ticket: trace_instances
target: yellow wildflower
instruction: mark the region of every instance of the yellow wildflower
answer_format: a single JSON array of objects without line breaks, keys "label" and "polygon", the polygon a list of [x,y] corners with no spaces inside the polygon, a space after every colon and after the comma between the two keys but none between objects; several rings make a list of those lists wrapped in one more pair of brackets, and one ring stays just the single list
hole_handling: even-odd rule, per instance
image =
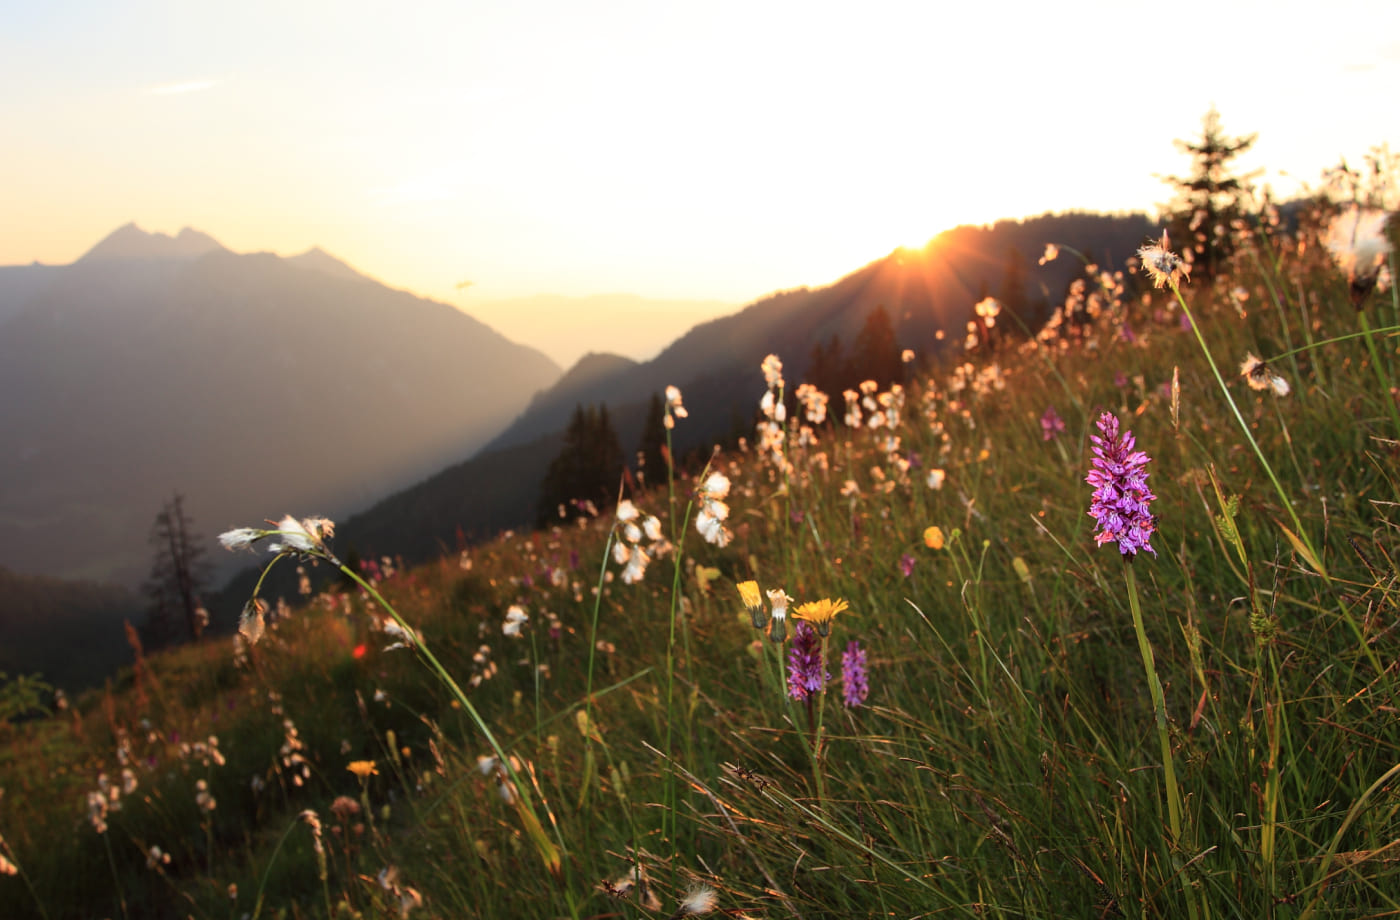
[{"label": "yellow wildflower", "polygon": [[923,532],[923,538],[926,546],[935,550],[941,550],[945,544],[945,537],[941,528],[937,526],[930,526]]},{"label": "yellow wildflower", "polygon": [[756,581],[750,580],[738,584],[737,587],[743,602],[750,616],[754,628],[761,629],[767,624],[768,615],[763,605],[760,589]]},{"label": "yellow wildflower", "polygon": [[374,760],[358,760],[350,762],[347,766],[347,769],[363,780],[372,775],[378,775],[378,771]]},{"label": "yellow wildflower", "polygon": [[824,637],[828,635],[831,621],[836,615],[849,609],[846,601],[842,599],[833,600],[825,598],[817,601],[809,602],[799,606],[794,612],[794,616],[808,622],[815,628],[819,635]]}]

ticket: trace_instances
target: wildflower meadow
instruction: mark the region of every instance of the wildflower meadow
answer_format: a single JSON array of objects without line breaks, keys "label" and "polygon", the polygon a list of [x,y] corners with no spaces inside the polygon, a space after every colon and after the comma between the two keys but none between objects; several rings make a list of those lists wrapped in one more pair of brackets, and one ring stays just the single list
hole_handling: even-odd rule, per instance
[{"label": "wildflower meadow", "polygon": [[[907,345],[905,378],[830,394],[785,376],[783,354],[752,368],[754,427],[742,440],[678,461],[649,488],[624,488],[614,509],[577,506],[550,529],[511,533],[424,566],[351,566],[336,554],[333,521],[298,514],[225,532],[223,547],[271,567],[301,568],[302,595],[249,597],[237,636],[143,657],[120,685],[15,729],[0,763],[0,914],[7,918],[672,917],[1376,917],[1400,914],[1400,324],[1392,236],[1384,211],[1318,200],[1286,220],[1268,206],[1223,228],[1233,241],[1228,263],[1207,278],[1165,233],[1117,272],[1090,263],[1043,329],[1014,330],[994,300],[977,304],[953,354]],[[665,435],[688,424],[682,391],[665,390]],[[1079,258],[1049,239],[1045,258]]]}]

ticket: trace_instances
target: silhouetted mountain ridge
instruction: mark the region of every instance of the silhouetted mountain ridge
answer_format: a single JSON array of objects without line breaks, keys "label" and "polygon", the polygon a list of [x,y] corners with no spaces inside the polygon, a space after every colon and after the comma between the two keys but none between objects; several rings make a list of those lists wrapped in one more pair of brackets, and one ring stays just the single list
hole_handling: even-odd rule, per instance
[{"label": "silhouetted mountain ridge", "polygon": [[184,228],[174,237],[163,233],[143,231],[135,222],[130,222],[114,231],[85,253],[77,262],[168,260],[185,260],[194,259],[214,251],[227,251],[213,238],[189,227]]},{"label": "silhouetted mountain ridge", "polygon": [[[532,394],[557,379],[561,370],[542,354],[509,341],[454,307],[386,288],[318,250],[289,260],[267,253],[236,255],[194,230],[166,237],[127,225],[70,266],[47,268],[44,277],[0,270],[0,304],[11,304],[11,314],[0,328],[0,388],[24,397],[0,400],[0,421],[9,450],[0,455],[0,561],[19,572],[135,583],[151,564],[146,538],[153,517],[175,490],[183,493],[197,529],[208,535],[291,511],[344,515],[474,452],[524,408]],[[238,560],[220,552],[211,559],[228,567]],[[24,297],[2,292],[16,278]]]},{"label": "silhouetted mountain ridge", "polygon": [[286,258],[285,263],[310,270],[324,273],[344,280],[365,281],[372,280],[341,260],[317,247],[312,248],[298,255]]}]

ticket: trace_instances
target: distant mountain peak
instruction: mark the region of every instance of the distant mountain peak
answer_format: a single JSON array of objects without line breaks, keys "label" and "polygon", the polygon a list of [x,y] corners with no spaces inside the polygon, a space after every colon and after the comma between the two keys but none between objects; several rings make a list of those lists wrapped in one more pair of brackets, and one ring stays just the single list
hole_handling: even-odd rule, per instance
[{"label": "distant mountain peak", "polygon": [[615,353],[597,352],[589,351],[579,359],[567,373],[571,375],[588,375],[593,373],[598,369],[610,371],[620,367],[634,367],[640,363],[635,360]]},{"label": "distant mountain peak", "polygon": [[120,227],[104,238],[77,261],[83,262],[192,260],[214,251],[221,251],[225,248],[215,239],[204,233],[189,227],[182,228],[175,237],[162,233],[144,231],[133,221]]},{"label": "distant mountain peak", "polygon": [[287,263],[303,268],[321,272],[335,277],[358,280],[371,280],[346,263],[316,245],[304,252],[285,259]]}]

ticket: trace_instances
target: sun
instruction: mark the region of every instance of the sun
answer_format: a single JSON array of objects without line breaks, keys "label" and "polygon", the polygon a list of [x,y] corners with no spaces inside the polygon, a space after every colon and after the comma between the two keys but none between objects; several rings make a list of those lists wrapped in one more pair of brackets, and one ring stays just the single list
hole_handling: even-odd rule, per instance
[{"label": "sun", "polygon": [[934,237],[943,228],[932,218],[921,212],[919,213],[892,213],[888,215],[886,229],[896,248],[913,253],[922,253]]}]

